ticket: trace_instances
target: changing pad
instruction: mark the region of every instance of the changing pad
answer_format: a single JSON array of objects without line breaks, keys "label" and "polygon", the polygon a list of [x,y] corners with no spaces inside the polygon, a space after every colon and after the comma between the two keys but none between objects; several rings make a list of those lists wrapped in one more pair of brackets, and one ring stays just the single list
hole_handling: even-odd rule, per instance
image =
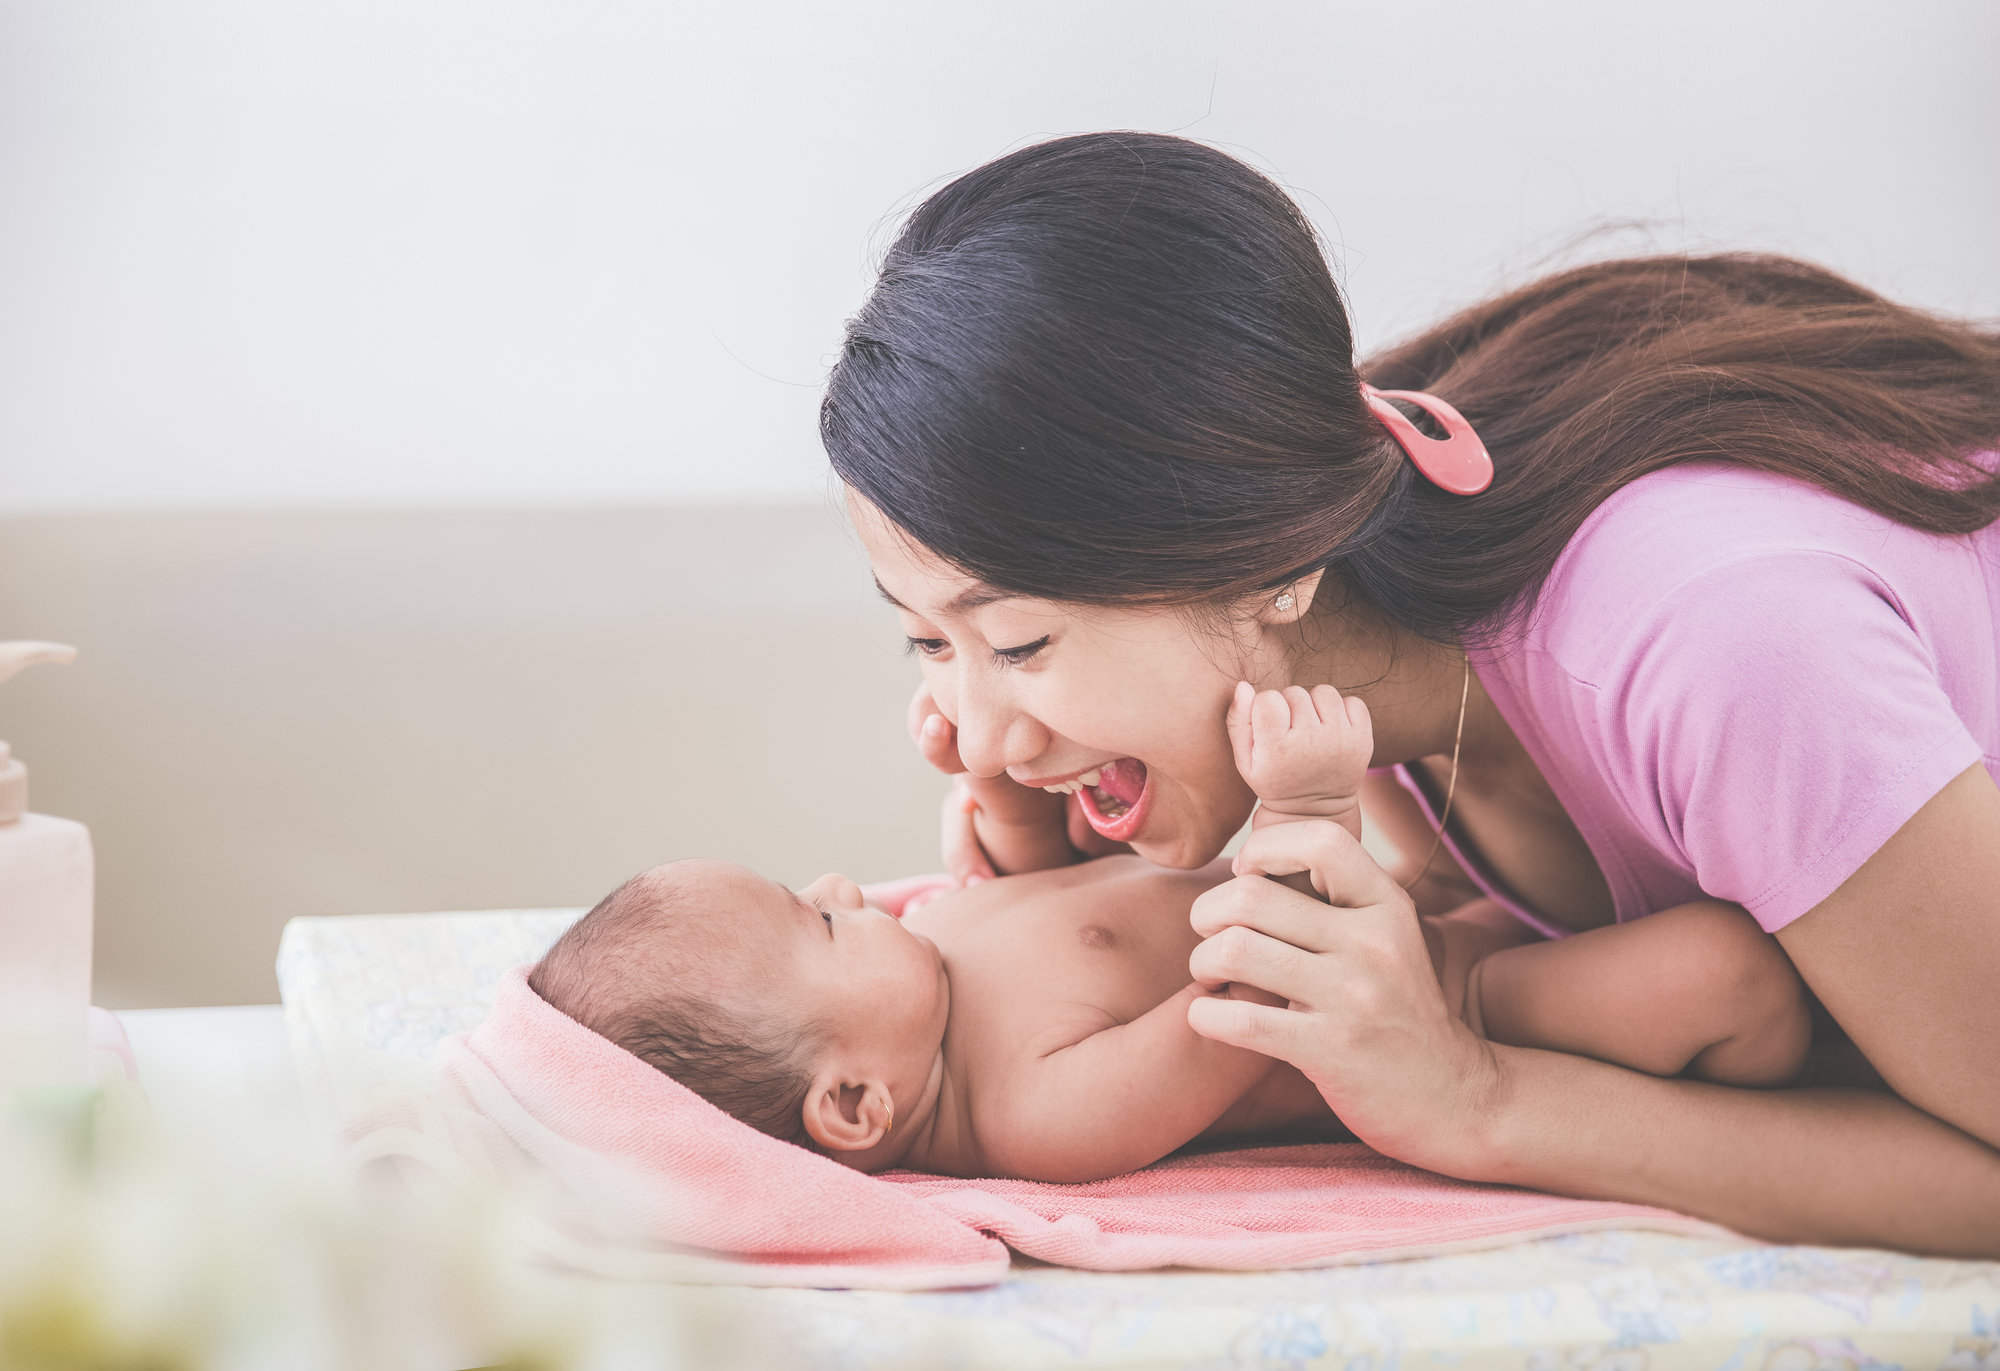
[{"label": "changing pad", "polygon": [[[1616,1230],[1528,1241],[1489,1251],[1297,1272],[1102,1274],[1018,1262],[1008,1280],[973,1291],[910,1293],[719,1288],[704,1296],[720,1325],[757,1335],[760,1365],[838,1366],[858,1371],[933,1368],[1345,1368],[1382,1371],[1432,1364],[1542,1371],[1665,1371],[1694,1367],[1750,1371],[2000,1370],[2000,1264],[1928,1260],[1880,1252],[1761,1246],[1740,1240]],[[583,911],[563,909],[295,919],[283,933],[278,968],[289,1035],[309,1102],[325,1117],[340,1119],[427,1082],[437,1043],[479,1024],[507,967],[535,959]]]},{"label": "changing pad", "polygon": [[485,1018],[503,971],[536,959],[585,912],[584,908],[294,918],[282,931],[276,967],[290,1042],[309,1109],[322,1123],[339,1124],[375,1104],[430,1085],[429,1061],[438,1044],[453,1034],[470,1032]]}]

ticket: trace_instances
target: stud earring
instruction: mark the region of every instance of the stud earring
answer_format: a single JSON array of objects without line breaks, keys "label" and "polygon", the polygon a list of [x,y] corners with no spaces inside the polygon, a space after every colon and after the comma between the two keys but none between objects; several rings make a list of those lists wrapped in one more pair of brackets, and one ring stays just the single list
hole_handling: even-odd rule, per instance
[{"label": "stud earring", "polygon": [[1281,611],[1288,611],[1294,606],[1294,597],[1289,593],[1283,593],[1278,596],[1274,602],[1275,608]]}]

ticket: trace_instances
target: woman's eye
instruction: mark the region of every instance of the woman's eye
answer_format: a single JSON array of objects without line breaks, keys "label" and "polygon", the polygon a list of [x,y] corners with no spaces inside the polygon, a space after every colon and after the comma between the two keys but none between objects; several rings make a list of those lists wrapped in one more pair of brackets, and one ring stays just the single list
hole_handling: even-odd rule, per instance
[{"label": "woman's eye", "polygon": [[928,657],[934,657],[945,651],[948,646],[945,640],[929,638],[906,637],[906,651]]},{"label": "woman's eye", "polygon": [[1015,647],[994,650],[994,657],[1008,666],[1017,666],[1026,662],[1050,642],[1050,636],[1046,635],[1036,641]]}]

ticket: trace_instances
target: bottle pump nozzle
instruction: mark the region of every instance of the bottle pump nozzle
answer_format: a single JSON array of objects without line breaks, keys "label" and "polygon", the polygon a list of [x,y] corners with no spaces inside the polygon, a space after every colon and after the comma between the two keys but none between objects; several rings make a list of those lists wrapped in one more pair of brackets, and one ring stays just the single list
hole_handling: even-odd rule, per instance
[{"label": "bottle pump nozzle", "polygon": [[[33,641],[0,642],[0,683],[27,667],[43,663],[67,664],[76,657],[76,648],[62,644]],[[0,825],[17,821],[27,811],[27,768],[19,761],[11,758],[8,745],[0,740]]]}]

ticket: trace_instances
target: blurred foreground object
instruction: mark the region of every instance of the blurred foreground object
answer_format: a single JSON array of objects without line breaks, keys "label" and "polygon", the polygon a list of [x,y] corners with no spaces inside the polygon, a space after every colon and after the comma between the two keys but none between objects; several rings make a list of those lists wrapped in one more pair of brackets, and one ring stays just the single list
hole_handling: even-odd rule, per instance
[{"label": "blurred foreground object", "polygon": [[[79,1087],[88,1082],[87,1046],[93,934],[93,857],[88,829],[74,821],[28,812],[28,773],[0,740],[0,1101],[22,1088]],[[0,642],[0,682],[33,664],[71,662],[75,648],[47,642]]]},{"label": "blurred foreground object", "polygon": [[503,1366],[515,1371],[621,1371],[625,1368],[703,1368],[745,1364],[680,1292],[655,1287],[639,1305],[613,1284],[560,1278],[523,1260],[519,1233],[526,1207],[511,1191],[460,1189],[421,1200],[375,1173],[356,1174],[337,1163],[332,1138],[277,1128],[254,1112],[216,1121],[201,1149],[179,1146],[159,1129],[128,1084],[103,1089],[23,1090],[13,1099],[0,1166],[0,1365],[8,1368],[260,1371],[432,1371]]}]

